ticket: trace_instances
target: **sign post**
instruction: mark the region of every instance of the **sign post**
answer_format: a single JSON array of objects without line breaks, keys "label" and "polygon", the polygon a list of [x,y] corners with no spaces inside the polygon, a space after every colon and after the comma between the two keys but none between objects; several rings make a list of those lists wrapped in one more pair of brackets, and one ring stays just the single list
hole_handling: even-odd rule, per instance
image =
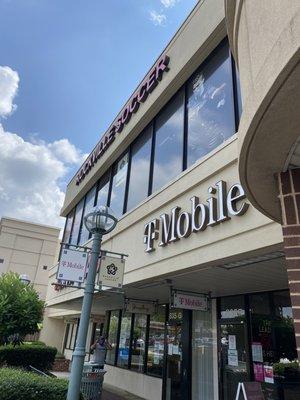
[{"label": "sign post", "polygon": [[264,400],[264,396],[261,388],[261,384],[258,382],[239,382],[238,387],[236,395],[235,400],[239,400],[240,396],[241,392],[245,400]]}]

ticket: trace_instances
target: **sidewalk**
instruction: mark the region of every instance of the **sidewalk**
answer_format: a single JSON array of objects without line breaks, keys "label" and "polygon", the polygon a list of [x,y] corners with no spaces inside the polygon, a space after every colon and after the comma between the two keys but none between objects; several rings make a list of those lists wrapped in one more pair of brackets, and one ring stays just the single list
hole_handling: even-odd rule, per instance
[{"label": "sidewalk", "polygon": [[[103,390],[101,400],[145,400],[130,393],[126,391],[117,388],[113,386],[109,385],[104,382],[103,385]],[[59,372],[51,371],[57,378],[60,378],[69,379],[70,372]]]}]

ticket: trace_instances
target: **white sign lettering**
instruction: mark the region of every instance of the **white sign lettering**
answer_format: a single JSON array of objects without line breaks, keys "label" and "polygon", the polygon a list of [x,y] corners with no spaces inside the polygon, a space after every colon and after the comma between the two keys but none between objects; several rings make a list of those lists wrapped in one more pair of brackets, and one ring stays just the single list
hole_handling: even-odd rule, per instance
[{"label": "white sign lettering", "polygon": [[176,291],[176,292],[173,293],[173,307],[178,308],[186,309],[195,310],[207,311],[208,307],[207,301],[207,297],[206,296],[198,295],[192,295]]},{"label": "white sign lettering", "polygon": [[227,191],[226,186],[226,182],[221,180],[213,186],[208,188],[208,194],[213,195],[206,200],[206,204],[200,202],[199,198],[195,196],[190,199],[191,205],[190,213],[185,211],[181,212],[181,208],[177,206],[173,208],[169,214],[165,213],[147,223],[144,228],[144,242],[146,246],[145,252],[151,252],[155,250],[154,243],[160,236],[158,246],[163,247],[182,238],[186,238],[192,233],[196,233],[204,230],[209,226],[213,226],[230,219],[230,216],[241,216],[247,211],[249,204],[245,202],[241,202],[246,196],[242,187],[239,183],[234,185]]},{"label": "white sign lettering", "polygon": [[58,280],[63,280],[77,282],[83,282],[85,274],[87,259],[87,253],[81,251],[66,249],[62,251],[61,257],[59,262],[59,266],[57,276]]}]

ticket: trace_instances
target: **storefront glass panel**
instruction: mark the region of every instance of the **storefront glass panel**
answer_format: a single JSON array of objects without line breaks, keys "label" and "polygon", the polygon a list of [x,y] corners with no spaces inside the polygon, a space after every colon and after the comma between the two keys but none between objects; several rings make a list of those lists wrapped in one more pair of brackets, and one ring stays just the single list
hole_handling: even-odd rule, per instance
[{"label": "storefront glass panel", "polygon": [[113,170],[112,185],[110,197],[110,206],[115,215],[118,217],[122,216],[123,212],[124,204],[124,200],[126,184],[127,177],[128,163],[128,153],[126,153],[114,166]]},{"label": "storefront glass panel", "polygon": [[149,335],[148,349],[147,366],[147,372],[152,375],[158,376],[162,376],[164,355],[164,349],[165,327],[165,307],[159,307],[158,312],[150,316]]},{"label": "storefront glass panel", "polygon": [[132,319],[132,315],[128,313],[126,313],[122,316],[121,323],[120,336],[118,350],[118,354],[117,365],[121,367],[128,367],[129,355],[130,343],[131,323]]},{"label": "storefront glass panel", "polygon": [[[293,373],[289,376],[284,373],[279,373],[280,369],[279,362],[287,363],[297,358],[294,327],[289,293],[287,290],[252,294],[241,296],[228,297],[220,299],[220,337],[222,390],[223,400],[229,400],[235,396],[239,382],[248,381],[260,382],[265,398],[269,400],[286,400],[300,395],[300,380],[298,374],[298,384]],[[241,301],[245,306],[238,308]]]},{"label": "storefront glass panel", "polygon": [[212,58],[193,75],[188,85],[188,158],[187,165],[190,166],[222,143],[235,133],[235,125],[234,104],[232,84],[232,69],[228,46],[227,44],[220,48]]},{"label": "storefront glass panel", "polygon": [[132,145],[131,156],[130,176],[129,183],[127,206],[127,210],[131,210],[133,208],[139,203],[145,199],[148,195],[150,167],[152,136],[152,126],[150,126],[141,134],[136,142]]},{"label": "storefront glass panel", "polygon": [[108,350],[107,351],[106,358],[106,362],[109,364],[114,364],[115,360],[117,344],[119,322],[119,320],[120,310],[115,310],[117,311],[111,311],[109,323],[108,334],[108,341],[110,344],[112,348]]},{"label": "storefront glass panel", "polygon": [[192,337],[192,400],[210,400],[214,398],[213,365],[213,349],[212,320],[211,311],[194,311],[193,314]]},{"label": "storefront glass panel", "polygon": [[176,176],[182,172],[183,166],[183,141],[184,119],[184,92],[182,89],[168,104],[165,108],[157,117],[155,123],[155,149],[154,158],[153,183],[152,192],[154,192],[170,181]]},{"label": "storefront glass panel", "polygon": [[134,319],[134,323],[132,343],[131,367],[131,369],[140,372],[144,372],[145,354],[146,335],[147,321],[147,315],[143,314],[135,314]]}]

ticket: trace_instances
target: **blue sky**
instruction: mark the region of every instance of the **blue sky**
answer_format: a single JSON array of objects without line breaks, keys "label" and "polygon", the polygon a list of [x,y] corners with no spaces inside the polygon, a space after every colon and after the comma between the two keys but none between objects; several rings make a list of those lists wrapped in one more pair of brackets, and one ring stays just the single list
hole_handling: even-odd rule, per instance
[{"label": "blue sky", "polygon": [[[90,151],[101,134],[105,130],[131,93],[168,42],[196,3],[196,0],[183,0],[175,2],[165,0],[165,4],[175,5],[166,8],[160,0],[33,0],[2,0],[0,12],[0,43],[1,65],[7,65],[18,72],[20,79],[18,95],[15,101],[19,109],[3,123],[7,130],[17,133],[28,140],[32,134],[38,134],[40,138],[49,141],[66,137],[72,139],[73,143],[85,152]],[[151,19],[151,11],[157,15],[165,15],[161,25]]]},{"label": "blue sky", "polygon": [[89,153],[150,67],[196,4],[195,0],[0,0],[0,171],[0,215],[12,216],[42,222],[61,225],[61,220],[58,216],[67,183],[83,160],[85,153]]}]

